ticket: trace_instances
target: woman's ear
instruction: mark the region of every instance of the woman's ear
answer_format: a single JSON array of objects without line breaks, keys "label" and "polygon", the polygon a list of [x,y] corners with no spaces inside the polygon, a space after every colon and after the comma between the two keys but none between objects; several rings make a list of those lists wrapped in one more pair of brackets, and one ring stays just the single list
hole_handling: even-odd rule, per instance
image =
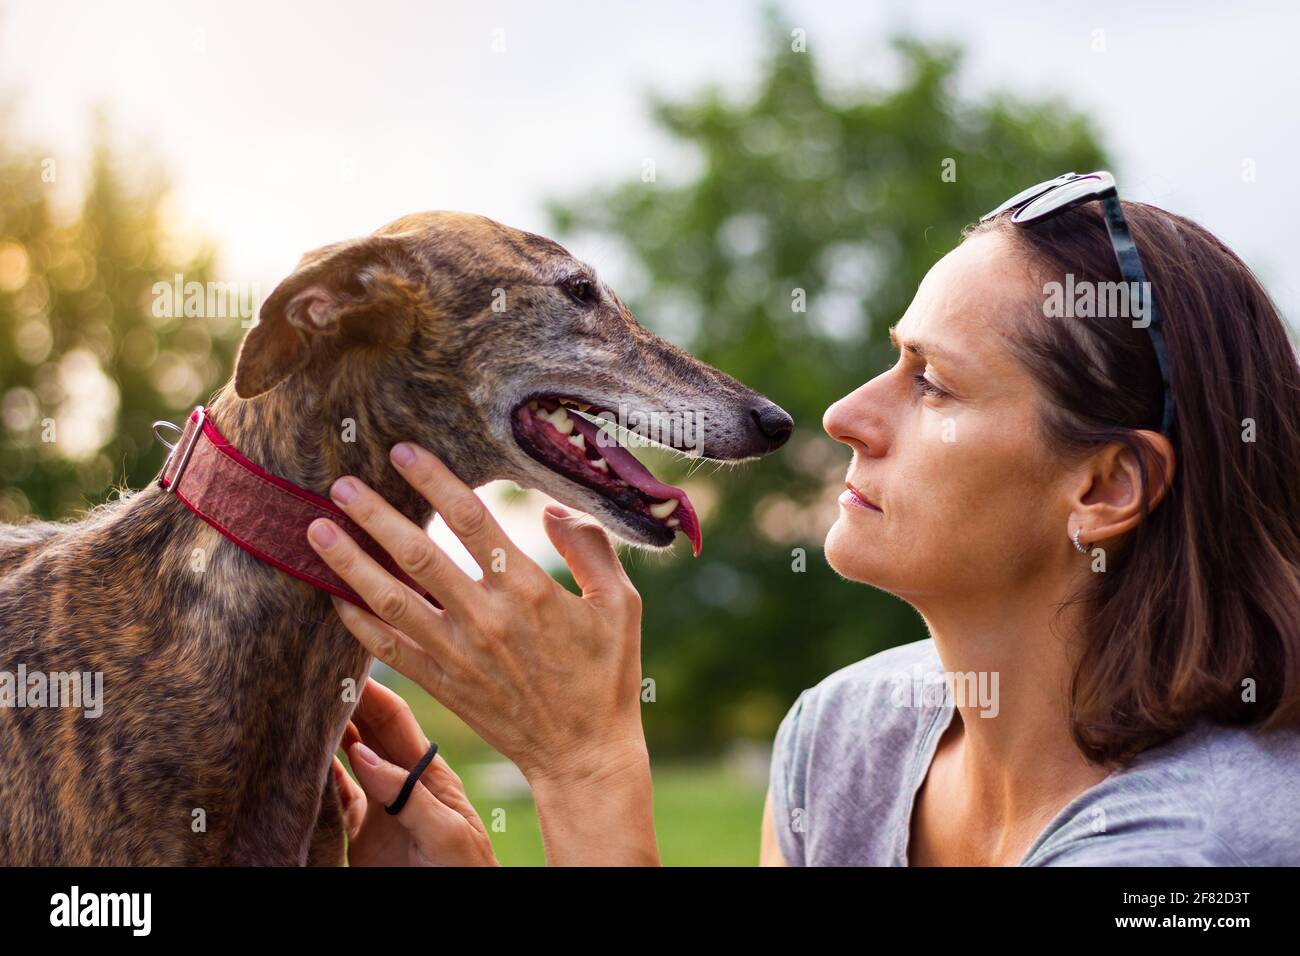
[{"label": "woman's ear", "polygon": [[[1090,543],[1124,534],[1136,527],[1142,516],[1143,484],[1139,460],[1133,449],[1119,443],[1107,445],[1090,459],[1084,471],[1072,509],[1071,528],[1082,528],[1081,539]],[[1174,478],[1175,456],[1170,440],[1158,433],[1144,430],[1137,432],[1138,444],[1146,464],[1145,498],[1148,511],[1154,510],[1168,492]]]},{"label": "woman's ear", "polygon": [[245,335],[236,364],[235,391],[242,398],[250,398],[269,390],[308,363],[317,337],[347,335],[349,342],[373,344],[406,341],[426,303],[425,288],[417,264],[400,239],[374,236],[323,247],[305,255],[292,275],[282,281],[260,307],[258,323]]}]

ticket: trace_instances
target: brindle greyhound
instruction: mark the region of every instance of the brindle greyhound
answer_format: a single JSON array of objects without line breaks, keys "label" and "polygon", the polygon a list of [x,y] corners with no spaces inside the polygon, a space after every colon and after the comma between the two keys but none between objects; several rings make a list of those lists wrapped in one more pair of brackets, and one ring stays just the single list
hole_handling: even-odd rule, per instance
[{"label": "brindle greyhound", "polygon": [[[340,624],[326,593],[259,560],[197,518],[178,497],[155,485],[95,509],[80,522],[0,526],[0,671],[103,672],[102,716],[65,708],[0,706],[0,864],[341,864],[344,830],[330,765],[354,705],[339,688],[363,683],[372,660]],[[387,450],[406,439],[432,449],[470,486],[505,477],[588,512],[631,543],[663,548],[679,529],[698,545],[698,528],[685,498],[639,469],[576,439],[591,432],[584,408],[606,418],[616,409],[645,413],[691,409],[698,417],[692,451],[723,461],[762,455],[782,445],[793,427],[789,415],[759,395],[646,330],[590,269],[553,241],[467,214],[431,213],[404,217],[372,235],[310,252],[268,298],[241,348],[235,375],[215,396],[206,413],[233,446],[266,470],[320,496],[341,474],[357,475],[417,523],[430,520],[429,505],[392,470]],[[356,423],[354,441],[341,439],[347,418]],[[191,559],[207,555],[200,573]]]}]

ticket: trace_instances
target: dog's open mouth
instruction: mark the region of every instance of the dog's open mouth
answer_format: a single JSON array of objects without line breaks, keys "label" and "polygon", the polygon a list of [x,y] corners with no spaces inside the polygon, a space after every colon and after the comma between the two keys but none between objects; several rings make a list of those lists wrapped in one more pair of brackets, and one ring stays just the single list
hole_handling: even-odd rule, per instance
[{"label": "dog's open mouth", "polygon": [[518,406],[512,416],[512,428],[517,443],[533,458],[560,475],[602,496],[623,514],[624,518],[641,530],[648,539],[667,546],[679,530],[691,540],[694,556],[700,553],[702,538],[699,520],[684,490],[661,482],[623,446],[618,443],[612,431],[569,411],[589,412],[591,405],[563,397],[536,397]]}]

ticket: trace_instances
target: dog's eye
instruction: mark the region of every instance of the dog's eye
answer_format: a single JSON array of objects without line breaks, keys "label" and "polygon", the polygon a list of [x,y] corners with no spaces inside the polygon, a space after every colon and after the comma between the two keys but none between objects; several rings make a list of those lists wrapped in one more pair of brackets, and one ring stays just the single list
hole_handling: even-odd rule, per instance
[{"label": "dog's eye", "polygon": [[583,277],[575,277],[565,281],[564,286],[566,293],[578,303],[584,305],[594,304],[598,299],[598,293],[593,282]]}]

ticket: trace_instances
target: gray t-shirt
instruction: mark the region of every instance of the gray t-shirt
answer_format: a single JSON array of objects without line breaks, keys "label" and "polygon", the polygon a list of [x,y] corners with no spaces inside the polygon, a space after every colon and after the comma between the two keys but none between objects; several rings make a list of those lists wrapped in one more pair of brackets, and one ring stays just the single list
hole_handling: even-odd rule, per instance
[{"label": "gray t-shirt", "polygon": [[[906,865],[913,802],[941,736],[956,711],[933,640],[927,639],[881,652],[838,671],[801,694],[780,725],[775,742],[770,777],[774,826],[780,848],[788,865]],[[1019,865],[1228,865],[1300,865],[1300,729],[1263,733],[1200,722],[1182,735],[1144,753],[1068,803],[1030,845]]]}]

